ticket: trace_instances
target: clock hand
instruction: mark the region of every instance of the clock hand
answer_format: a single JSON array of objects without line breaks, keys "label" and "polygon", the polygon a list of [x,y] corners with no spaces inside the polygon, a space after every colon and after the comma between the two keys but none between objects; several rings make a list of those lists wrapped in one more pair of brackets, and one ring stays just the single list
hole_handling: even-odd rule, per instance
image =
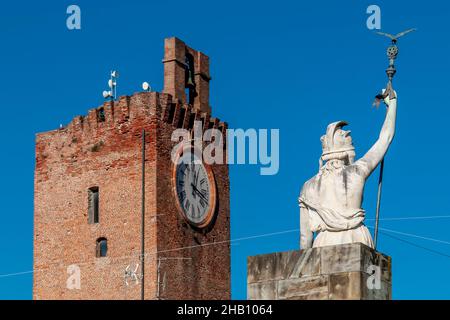
[{"label": "clock hand", "polygon": [[200,193],[201,192],[197,190],[197,193],[203,201],[207,204],[208,204],[208,201],[204,195]]},{"label": "clock hand", "polygon": [[[191,187],[193,184],[192,182],[195,182],[195,168],[193,164],[191,162],[189,166],[190,166],[191,178]],[[195,199],[195,195],[194,191],[196,190],[193,190],[192,194]]]},{"label": "clock hand", "polygon": [[197,185],[198,177],[199,173],[198,175],[198,170],[196,173],[195,167],[194,165],[193,170],[193,181],[194,185]]},{"label": "clock hand", "polygon": [[195,178],[195,185],[199,184],[198,183],[198,180],[200,168],[198,168]]},{"label": "clock hand", "polygon": [[208,203],[208,201],[204,195],[199,191],[195,185],[191,183],[191,187],[192,186],[194,191],[207,203]]}]

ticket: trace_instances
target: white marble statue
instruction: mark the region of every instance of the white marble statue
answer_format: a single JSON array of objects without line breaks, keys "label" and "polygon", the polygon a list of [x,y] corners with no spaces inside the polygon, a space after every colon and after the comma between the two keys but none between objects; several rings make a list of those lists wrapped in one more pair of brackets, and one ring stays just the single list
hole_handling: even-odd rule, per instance
[{"label": "white marble statue", "polygon": [[397,107],[397,96],[394,90],[389,86],[387,90],[392,90],[391,99],[388,94],[384,101],[387,107],[386,117],[377,141],[364,156],[355,162],[355,153],[350,132],[342,128],[348,124],[344,121],[339,121],[328,125],[326,133],[321,139],[323,151],[320,160],[319,172],[304,184],[299,197],[300,213],[300,244],[303,249],[308,248],[359,242],[373,248],[373,241],[370,233],[364,224],[365,212],[362,206],[364,186],[367,179],[384,157],[394,137]]}]

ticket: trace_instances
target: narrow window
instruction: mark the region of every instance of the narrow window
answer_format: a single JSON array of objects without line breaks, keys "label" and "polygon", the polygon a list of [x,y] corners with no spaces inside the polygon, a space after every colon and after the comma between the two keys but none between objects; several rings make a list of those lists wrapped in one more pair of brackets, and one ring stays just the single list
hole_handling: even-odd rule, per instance
[{"label": "narrow window", "polygon": [[91,224],[99,223],[99,188],[97,187],[93,187],[88,190],[88,223]]},{"label": "narrow window", "polygon": [[191,54],[187,53],[185,57],[185,87],[186,99],[187,103],[192,105],[194,104],[194,100],[197,95],[196,88],[195,79],[194,58]]},{"label": "narrow window", "polygon": [[97,258],[102,257],[106,257],[107,255],[107,239],[105,238],[98,238],[96,242],[96,256]]},{"label": "narrow window", "polygon": [[101,122],[105,122],[106,118],[105,117],[105,111],[103,107],[102,107],[97,110],[98,121]]}]

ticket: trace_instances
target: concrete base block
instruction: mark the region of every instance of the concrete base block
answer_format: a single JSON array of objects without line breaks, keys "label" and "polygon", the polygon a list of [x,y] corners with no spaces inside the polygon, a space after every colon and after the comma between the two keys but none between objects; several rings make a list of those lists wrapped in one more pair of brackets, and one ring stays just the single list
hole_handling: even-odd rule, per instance
[{"label": "concrete base block", "polygon": [[294,299],[317,300],[343,300],[365,299],[388,300],[392,298],[391,291],[391,258],[376,251],[360,243],[356,243],[292,251],[248,257],[247,295],[249,300],[290,300]]}]

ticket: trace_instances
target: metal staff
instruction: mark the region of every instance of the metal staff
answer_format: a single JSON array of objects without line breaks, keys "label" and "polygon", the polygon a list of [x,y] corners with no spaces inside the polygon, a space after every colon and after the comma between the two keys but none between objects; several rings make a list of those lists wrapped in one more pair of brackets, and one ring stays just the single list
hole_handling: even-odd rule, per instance
[{"label": "metal staff", "polygon": [[[378,34],[389,37],[391,40],[391,44],[387,50],[387,55],[389,59],[389,65],[386,71],[388,78],[388,83],[385,92],[381,93],[376,96],[375,105],[379,105],[381,100],[385,99],[389,95],[391,100],[394,96],[394,91],[392,87],[392,82],[393,78],[396,73],[395,64],[394,64],[399,52],[397,45],[398,38],[399,38],[417,29],[413,28],[394,35],[382,32],[376,32]],[[374,244],[375,250],[377,246],[379,217],[381,200],[382,187],[382,183],[384,166],[384,157],[380,164],[380,169],[378,187],[377,201],[376,210],[376,216],[374,236]]]}]

